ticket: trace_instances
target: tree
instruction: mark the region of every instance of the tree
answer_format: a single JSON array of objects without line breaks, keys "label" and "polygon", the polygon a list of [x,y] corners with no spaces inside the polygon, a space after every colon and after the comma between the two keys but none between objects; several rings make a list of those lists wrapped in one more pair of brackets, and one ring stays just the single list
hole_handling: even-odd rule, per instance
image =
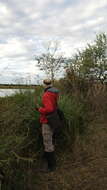
[{"label": "tree", "polygon": [[106,34],[99,34],[101,35],[97,35],[96,41],[94,42],[96,42],[93,48],[94,54],[96,65],[99,71],[99,78],[104,75],[104,71],[107,70],[107,53],[106,55],[107,51],[107,38]]},{"label": "tree", "polygon": [[104,75],[104,73],[107,69],[107,36],[104,34],[100,34],[96,36],[96,40],[95,40],[94,44],[88,44],[86,48],[80,52],[79,50],[77,54],[76,53],[72,59],[70,59],[69,65],[69,69],[74,70],[75,74],[78,74],[80,76],[85,77],[89,76],[101,79]]},{"label": "tree", "polygon": [[56,40],[55,42],[49,41],[46,45],[45,49],[45,53],[43,53],[39,56],[36,56],[35,59],[37,61],[37,65],[40,69],[40,70],[44,71],[47,76],[49,76],[53,83],[55,79],[55,77],[56,75],[63,65],[64,61],[64,59],[62,55],[59,55],[59,44]]}]

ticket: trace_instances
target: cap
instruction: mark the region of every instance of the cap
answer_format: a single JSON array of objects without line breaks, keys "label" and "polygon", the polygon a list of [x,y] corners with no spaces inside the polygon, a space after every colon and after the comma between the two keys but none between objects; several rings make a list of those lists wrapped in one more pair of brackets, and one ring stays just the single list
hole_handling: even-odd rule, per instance
[{"label": "cap", "polygon": [[44,79],[43,82],[45,85],[51,85],[51,83],[52,83],[50,79]]}]

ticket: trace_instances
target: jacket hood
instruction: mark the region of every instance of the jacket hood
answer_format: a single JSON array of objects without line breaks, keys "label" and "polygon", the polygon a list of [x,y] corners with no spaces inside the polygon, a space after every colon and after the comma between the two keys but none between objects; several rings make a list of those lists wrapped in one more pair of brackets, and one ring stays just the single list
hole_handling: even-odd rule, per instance
[{"label": "jacket hood", "polygon": [[46,90],[48,92],[59,93],[59,90],[58,89],[54,87],[51,87]]}]

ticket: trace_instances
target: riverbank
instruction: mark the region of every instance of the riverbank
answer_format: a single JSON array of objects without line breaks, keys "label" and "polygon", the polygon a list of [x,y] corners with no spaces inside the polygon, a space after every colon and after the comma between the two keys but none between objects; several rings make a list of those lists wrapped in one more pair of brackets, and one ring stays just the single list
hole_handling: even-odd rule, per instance
[{"label": "riverbank", "polygon": [[[19,93],[13,96],[2,98],[0,98],[0,168],[2,168],[5,174],[5,182],[3,186],[3,190],[11,190],[12,188],[16,190],[20,189],[21,190],[41,190],[45,189],[48,190],[53,188],[55,190],[71,190],[71,189],[75,190],[79,189],[88,190],[96,189],[100,190],[102,186],[104,190],[106,190],[106,182],[105,184],[106,176],[106,148],[107,144],[106,127],[107,120],[106,119],[107,108],[106,104],[99,104],[101,99],[104,103],[106,99],[106,94],[101,94],[95,93],[90,95],[88,91],[88,97],[86,98],[77,94],[71,94],[61,93],[64,95],[60,97],[59,106],[64,112],[65,116],[69,124],[62,129],[60,135],[56,140],[56,146],[57,168],[55,172],[48,174],[39,173],[38,170],[40,163],[40,159],[43,149],[42,141],[40,133],[39,116],[35,109],[35,97],[37,102],[41,105],[41,97],[43,90],[40,88],[33,93],[30,91]],[[100,163],[101,169],[99,166]]]},{"label": "riverbank", "polygon": [[5,84],[0,84],[0,89],[25,89],[34,88],[34,89],[39,85],[30,85],[16,84],[11,84],[13,85]]},{"label": "riverbank", "polygon": [[32,190],[44,190],[42,189],[49,190],[53,190],[51,189],[57,190],[61,189],[62,190],[80,190],[78,189],[85,190],[106,190],[107,188],[107,148],[106,150],[107,144],[107,130],[106,125],[107,121],[106,119],[102,117],[101,119],[97,118],[97,120],[91,122],[89,126],[89,130],[87,134],[83,140],[82,138],[78,136],[73,146],[72,152],[70,147],[69,147],[65,150],[60,152],[57,156],[57,170],[51,173],[46,173],[38,172],[38,168],[40,163],[36,160],[26,160],[25,157],[20,157],[18,158],[16,154],[17,162],[17,164],[14,163],[15,171],[13,178],[9,178],[12,179],[6,183],[11,187],[11,188],[2,189],[5,190],[10,189],[13,187],[17,188],[15,189]]},{"label": "riverbank", "polygon": [[90,128],[84,140],[81,140],[80,136],[76,140],[72,151],[71,153],[70,148],[66,151],[62,152],[62,153],[58,159],[58,166],[56,171],[50,174],[51,173],[47,174],[38,173],[36,172],[36,168],[31,167],[28,171],[27,175],[28,182],[25,186],[27,185],[28,189],[36,190],[53,190],[51,189],[58,190],[60,189],[63,190],[106,190],[107,188],[107,148],[106,150],[107,144],[107,119],[106,119],[102,117],[90,123],[89,128]]}]

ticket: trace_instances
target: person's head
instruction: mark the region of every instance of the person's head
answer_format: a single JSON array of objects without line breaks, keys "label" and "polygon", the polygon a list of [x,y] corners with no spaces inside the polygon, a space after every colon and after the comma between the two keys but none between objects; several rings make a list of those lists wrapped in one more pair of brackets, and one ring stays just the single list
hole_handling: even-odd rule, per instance
[{"label": "person's head", "polygon": [[47,88],[52,86],[52,81],[49,79],[44,79],[43,82],[44,88]]}]

